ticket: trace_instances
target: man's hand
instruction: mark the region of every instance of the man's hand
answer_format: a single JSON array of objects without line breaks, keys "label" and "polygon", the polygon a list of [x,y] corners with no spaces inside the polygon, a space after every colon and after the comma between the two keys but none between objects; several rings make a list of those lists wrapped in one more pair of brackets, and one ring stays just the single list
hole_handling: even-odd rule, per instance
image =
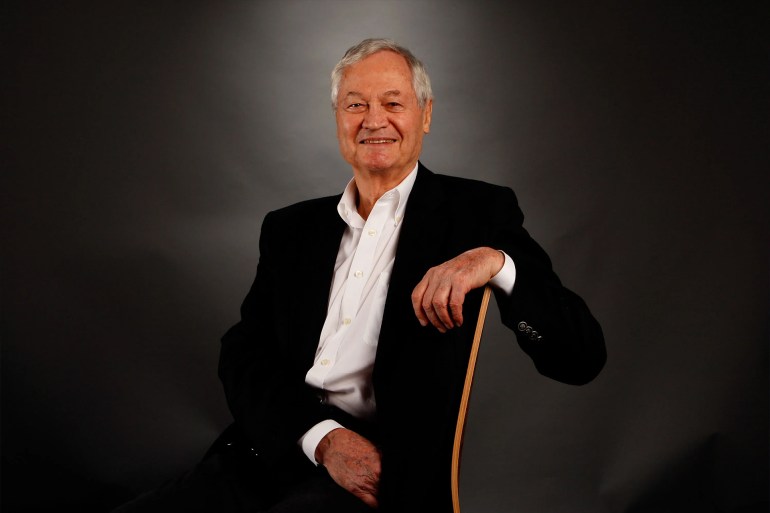
[{"label": "man's hand", "polygon": [[501,252],[488,247],[480,247],[468,251],[438,266],[431,268],[415,288],[411,297],[415,313],[421,325],[426,326],[430,323],[443,333],[463,323],[462,308],[466,294],[471,290],[484,286],[504,266],[505,258]]},{"label": "man's hand", "polygon": [[354,432],[346,429],[338,428],[330,432],[321,440],[316,449],[315,454],[316,461],[323,465],[335,482],[373,508],[378,508],[377,497],[381,467],[381,456],[379,451],[370,441]]}]

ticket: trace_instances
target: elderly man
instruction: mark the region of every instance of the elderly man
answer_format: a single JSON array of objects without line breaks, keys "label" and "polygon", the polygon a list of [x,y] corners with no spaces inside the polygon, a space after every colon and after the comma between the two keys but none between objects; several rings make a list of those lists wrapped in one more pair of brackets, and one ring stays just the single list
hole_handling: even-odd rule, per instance
[{"label": "elderly man", "polygon": [[377,508],[387,511],[451,511],[450,468],[453,433],[483,285],[493,284],[502,318],[542,374],[567,383],[584,384],[595,377],[606,361],[602,331],[582,300],[561,285],[546,255],[522,227],[523,218],[512,190],[482,182],[434,174],[418,162],[424,135],[430,131],[432,107],[430,82],[422,64],[408,50],[389,40],[366,40],[349,49],[332,73],[332,100],[341,155],[352,166],[353,176],[342,195],[307,201],[269,213],[263,221],[257,277],[241,308],[242,320],[223,336],[219,372],[234,421],[191,474],[127,506],[126,510],[353,512]]}]

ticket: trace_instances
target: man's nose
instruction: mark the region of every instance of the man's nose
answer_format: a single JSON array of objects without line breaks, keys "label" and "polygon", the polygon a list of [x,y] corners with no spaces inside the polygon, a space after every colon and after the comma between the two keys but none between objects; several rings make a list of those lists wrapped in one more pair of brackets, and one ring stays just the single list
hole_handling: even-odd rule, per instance
[{"label": "man's nose", "polygon": [[387,116],[384,108],[380,105],[374,104],[370,104],[365,114],[363,122],[363,127],[367,129],[373,130],[385,127],[388,123]]}]

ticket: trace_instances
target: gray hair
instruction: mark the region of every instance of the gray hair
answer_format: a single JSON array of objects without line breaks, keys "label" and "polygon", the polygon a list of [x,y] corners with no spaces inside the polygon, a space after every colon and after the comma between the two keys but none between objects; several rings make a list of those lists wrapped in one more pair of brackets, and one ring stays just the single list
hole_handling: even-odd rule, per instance
[{"label": "gray hair", "polygon": [[346,68],[359,62],[369,56],[382,51],[390,51],[402,56],[406,61],[412,75],[412,85],[417,97],[418,104],[421,109],[425,108],[426,104],[433,98],[430,80],[423,64],[409,50],[390,39],[375,39],[371,38],[364,40],[348,49],[343,57],[334,68],[331,74],[331,101],[333,110],[336,110],[340,84],[343,75]]}]

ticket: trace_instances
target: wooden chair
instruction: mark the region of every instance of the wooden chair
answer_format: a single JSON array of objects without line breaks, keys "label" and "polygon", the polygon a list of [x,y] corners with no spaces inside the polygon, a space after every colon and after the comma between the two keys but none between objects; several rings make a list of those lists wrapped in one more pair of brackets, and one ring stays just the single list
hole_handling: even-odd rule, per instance
[{"label": "wooden chair", "polygon": [[459,481],[460,463],[464,432],[476,363],[491,291],[491,287],[487,285],[484,290],[466,374],[456,428],[453,447],[451,471],[451,487],[453,507],[454,513],[460,513],[459,496]]}]

